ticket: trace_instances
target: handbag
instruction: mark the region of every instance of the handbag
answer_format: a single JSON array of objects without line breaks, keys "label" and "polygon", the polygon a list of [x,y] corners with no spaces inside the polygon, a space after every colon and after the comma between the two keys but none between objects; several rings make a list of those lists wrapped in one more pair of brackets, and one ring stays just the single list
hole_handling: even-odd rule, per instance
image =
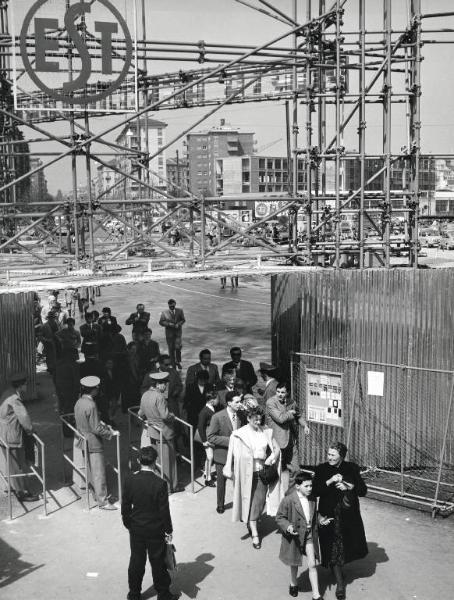
[{"label": "handbag", "polygon": [[173,571],[177,568],[177,564],[175,554],[176,550],[174,545],[172,544],[174,543],[166,543],[166,546],[164,560],[165,566],[168,571]]},{"label": "handbag", "polygon": [[[277,462],[273,464],[269,465],[264,464],[262,470],[259,471],[259,476],[261,480],[264,485],[271,485],[279,479],[279,475],[277,466]],[[267,458],[269,457],[273,449],[268,445],[267,452]]]},{"label": "handbag", "polygon": [[279,477],[277,466],[275,463],[271,465],[263,465],[263,469],[259,471],[259,476],[263,484],[270,485],[277,481]]},{"label": "handbag", "polygon": [[354,505],[355,497],[351,490],[346,490],[343,494],[341,502],[341,509],[344,511],[348,511],[352,509]]}]

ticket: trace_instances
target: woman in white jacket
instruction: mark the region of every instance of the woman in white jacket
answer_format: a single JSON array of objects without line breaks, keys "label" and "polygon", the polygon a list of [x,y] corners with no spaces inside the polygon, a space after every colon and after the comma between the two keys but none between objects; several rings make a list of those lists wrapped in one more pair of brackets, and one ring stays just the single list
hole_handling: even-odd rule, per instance
[{"label": "woman in white jacket", "polygon": [[[280,448],[274,439],[272,429],[263,427],[264,411],[260,406],[254,406],[249,409],[247,418],[248,422],[245,426],[233,431],[230,438],[226,464],[224,468],[224,476],[234,479],[234,488],[232,520],[246,522],[251,535],[254,549],[261,549],[261,543],[257,528],[257,522],[267,502],[268,514],[275,515],[281,498],[280,473]],[[265,465],[276,465],[279,476],[274,482],[268,485],[263,482],[259,473],[264,470]],[[235,467],[232,474],[232,462]]]}]

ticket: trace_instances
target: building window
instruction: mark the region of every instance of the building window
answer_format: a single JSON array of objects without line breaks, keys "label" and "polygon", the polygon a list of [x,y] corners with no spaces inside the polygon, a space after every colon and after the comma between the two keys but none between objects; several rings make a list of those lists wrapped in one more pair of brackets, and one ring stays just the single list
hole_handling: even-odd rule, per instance
[{"label": "building window", "polygon": [[265,169],[265,159],[259,159],[259,169]]}]

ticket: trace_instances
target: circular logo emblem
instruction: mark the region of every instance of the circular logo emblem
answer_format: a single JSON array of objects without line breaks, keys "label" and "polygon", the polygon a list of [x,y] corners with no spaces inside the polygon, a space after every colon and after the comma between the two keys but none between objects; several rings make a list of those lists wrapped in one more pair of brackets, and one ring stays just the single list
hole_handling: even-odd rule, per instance
[{"label": "circular logo emblem", "polygon": [[268,208],[266,203],[260,202],[261,203],[257,203],[255,209],[256,216],[261,217],[265,217],[268,213]]},{"label": "circular logo emblem", "polygon": [[[37,71],[59,72],[58,62],[46,62],[45,53],[58,50],[58,39],[49,37],[46,33],[46,23],[49,30],[58,27],[58,20],[51,17],[47,19],[35,18],[35,53],[36,57],[32,65],[28,53],[28,42],[27,37],[31,23],[36,14],[49,0],[37,0],[26,15],[21,29],[20,40],[20,51],[25,70],[37,87],[54,99],[72,105],[82,105],[95,103],[109,96],[120,87],[128,74],[131,66],[133,55],[133,42],[126,21],[116,7],[108,0],[102,0],[82,1],[70,6],[66,12],[64,19],[65,28],[69,39],[68,46],[76,48],[78,52],[73,55],[81,63],[80,73],[75,72],[75,77],[58,89],[53,88],[43,82],[38,75]],[[92,12],[92,6],[96,3],[101,4],[114,16],[122,31],[125,48],[122,52],[121,58],[124,63],[120,73],[113,80],[97,82],[99,89],[93,90],[95,86],[88,81],[92,73],[92,58],[85,38],[78,32],[82,29],[74,22],[81,16]],[[95,29],[100,33],[103,74],[112,73],[112,57],[118,53],[112,50],[112,35],[119,32],[117,24],[100,21],[95,21]],[[93,54],[99,53],[98,39],[91,36],[90,40]],[[40,60],[42,66],[38,69]]]}]

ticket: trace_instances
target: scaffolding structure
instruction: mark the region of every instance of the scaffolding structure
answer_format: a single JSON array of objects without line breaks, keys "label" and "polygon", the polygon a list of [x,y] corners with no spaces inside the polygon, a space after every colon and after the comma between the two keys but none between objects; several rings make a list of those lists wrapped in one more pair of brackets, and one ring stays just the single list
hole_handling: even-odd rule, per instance
[{"label": "scaffolding structure", "polygon": [[[199,42],[189,43],[147,40],[145,0],[141,0],[140,30],[136,56],[138,78],[127,77],[112,96],[81,111],[64,111],[57,101],[41,91],[17,93],[17,110],[12,105],[12,57],[19,54],[8,27],[9,0],[0,0],[0,210],[1,218],[0,262],[11,261],[10,248],[28,264],[66,265],[74,269],[88,267],[93,271],[122,262],[130,249],[142,244],[153,249],[153,265],[168,268],[225,268],[227,259],[246,259],[252,255],[238,241],[258,247],[262,257],[283,264],[365,268],[380,265],[389,268],[394,249],[392,222],[396,216],[404,223],[403,241],[398,250],[408,257],[408,266],[418,267],[418,221],[421,215],[420,167],[422,162],[451,155],[421,155],[421,66],[423,45],[439,43],[438,34],[454,33],[454,28],[423,28],[431,19],[454,16],[454,12],[422,14],[421,0],[402,2],[381,1],[382,23],[373,30],[366,27],[369,5],[365,0],[293,0],[292,15],[286,14],[269,2],[232,0],[281,23],[284,32],[258,46]],[[280,203],[267,216],[245,225],[237,222],[221,208],[227,200],[241,202],[243,197],[197,195],[162,178],[156,187],[157,174],[150,169],[150,161],[224,107],[239,102],[284,102],[289,173],[286,193],[248,195],[248,201]],[[107,141],[109,134],[137,122],[161,110],[187,111],[187,123],[183,130],[155,153],[143,152],[141,139],[136,150]],[[28,179],[56,162],[70,160],[72,168],[72,196],[64,201],[30,203],[21,199],[21,188]],[[17,168],[20,160],[44,139],[61,145],[62,151],[38,154],[46,159],[42,165],[23,173]],[[66,58],[71,80],[78,53],[65,29],[49,35],[59,45],[55,55]],[[262,233],[266,224],[282,215],[288,217],[288,245],[283,246]],[[98,133],[92,131],[90,120],[121,111],[138,102],[138,110]],[[99,194],[94,188],[92,172],[95,165],[114,170],[117,182]],[[360,165],[357,189],[342,190],[342,173],[351,160]],[[233,235],[212,247],[205,243],[208,226],[228,227]],[[177,248],[171,245],[164,224],[181,225],[187,244]],[[84,24],[83,14],[79,19],[89,52],[96,58],[100,40]],[[155,61],[181,62],[182,69],[169,73],[149,73],[150,65]],[[124,228],[122,239],[110,241],[106,222],[114,217]],[[367,133],[368,118],[379,110],[381,135]],[[58,120],[67,125],[66,135],[57,136],[47,131],[45,124]],[[397,8],[409,8],[405,26],[393,26]],[[133,181],[139,188],[139,198],[127,197],[125,181]],[[31,230],[40,234],[35,247],[20,243]],[[125,50],[126,40],[115,39],[111,50],[119,55]],[[193,119],[189,108],[210,107],[202,117]],[[394,128],[396,114],[404,116],[404,134]],[[401,187],[393,186],[393,172],[398,165],[401,175]],[[352,233],[344,240],[342,221],[352,223]],[[82,179],[86,182],[87,197],[81,200],[78,191]],[[36,250],[44,242],[55,251],[45,255]],[[34,39],[29,35],[30,60],[35,60]],[[349,150],[347,141],[353,130],[357,147]],[[374,158],[378,166],[372,174],[368,173],[367,163]],[[350,30],[343,25],[347,16],[358,24]],[[121,153],[124,162],[111,164],[108,159]],[[94,241],[97,231],[106,237],[103,245]],[[109,200],[109,192],[116,188],[118,197]],[[79,156],[85,157],[84,170],[80,169]],[[382,190],[371,185],[381,180]],[[102,153],[93,149],[102,143]],[[200,220],[200,232],[193,224]]]}]

